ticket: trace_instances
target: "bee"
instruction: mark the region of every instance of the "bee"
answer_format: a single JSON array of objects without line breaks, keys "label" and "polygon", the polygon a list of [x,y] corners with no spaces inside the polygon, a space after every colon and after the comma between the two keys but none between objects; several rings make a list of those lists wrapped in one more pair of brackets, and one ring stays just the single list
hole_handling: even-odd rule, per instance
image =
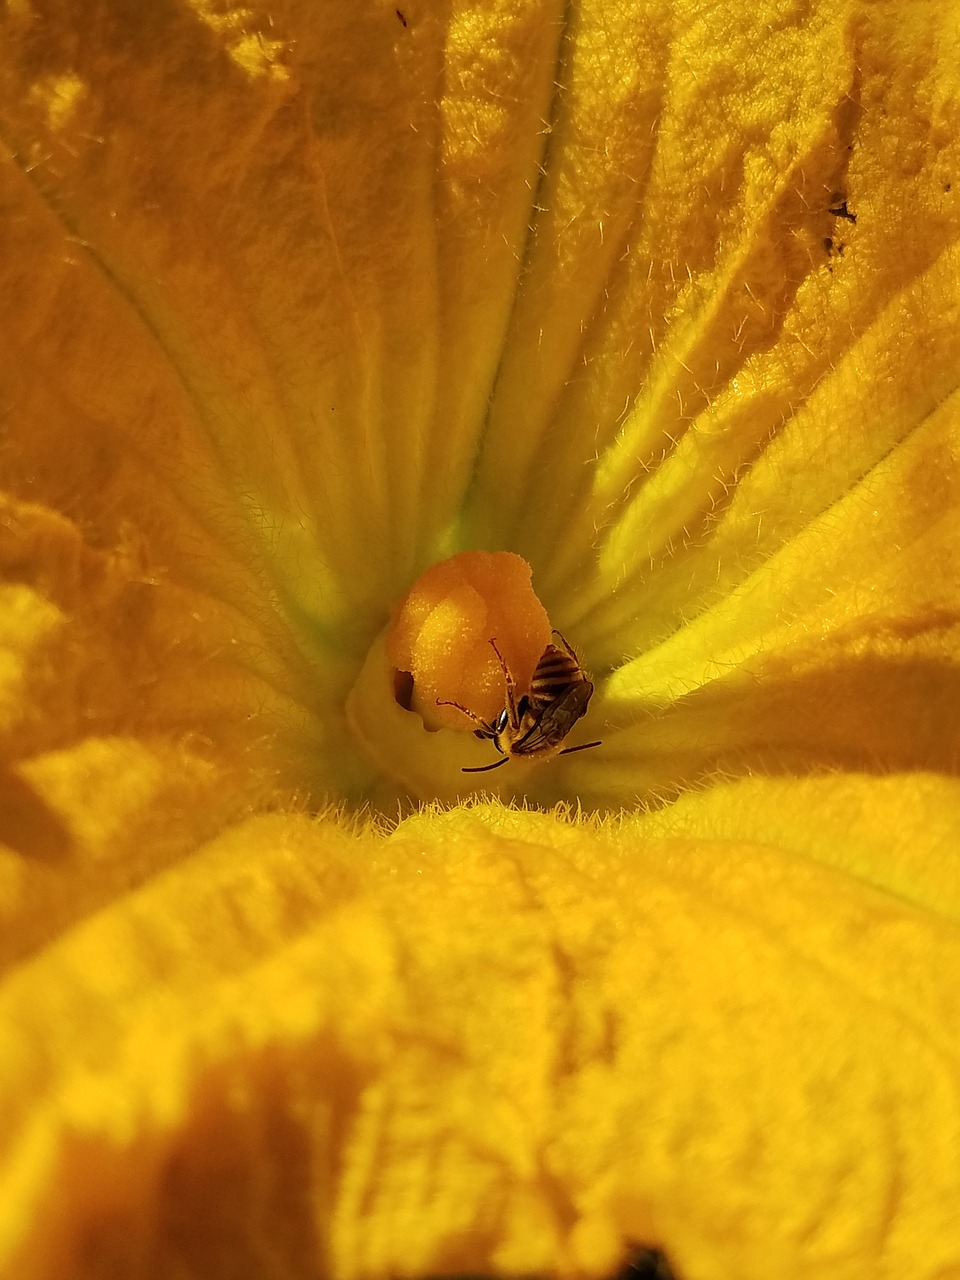
[{"label": "bee", "polygon": [[559,745],[586,711],[594,686],[583,671],[573,650],[560,633],[554,631],[562,646],[548,644],[537,664],[528,693],[517,697],[516,686],[511,673],[494,639],[490,641],[504,674],[506,704],[495,720],[486,721],[458,702],[438,700],[438,705],[454,706],[476,723],[475,737],[492,741],[503,758],[486,766],[463,768],[463,772],[488,771],[507,763],[510,757],[534,759],[579,751],[601,745],[599,740],[559,750]]}]

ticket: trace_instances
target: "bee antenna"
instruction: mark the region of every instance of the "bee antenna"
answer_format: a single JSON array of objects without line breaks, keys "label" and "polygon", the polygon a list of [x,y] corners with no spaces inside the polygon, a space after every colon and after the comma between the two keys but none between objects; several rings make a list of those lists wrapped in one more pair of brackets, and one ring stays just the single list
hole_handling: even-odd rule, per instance
[{"label": "bee antenna", "polygon": [[491,770],[500,767],[508,762],[509,756],[504,755],[503,758],[489,765],[478,767],[465,767],[460,770],[463,772],[482,772]]},{"label": "bee antenna", "polygon": [[595,741],[564,749],[558,753],[560,755],[573,753],[602,745],[601,740]]}]

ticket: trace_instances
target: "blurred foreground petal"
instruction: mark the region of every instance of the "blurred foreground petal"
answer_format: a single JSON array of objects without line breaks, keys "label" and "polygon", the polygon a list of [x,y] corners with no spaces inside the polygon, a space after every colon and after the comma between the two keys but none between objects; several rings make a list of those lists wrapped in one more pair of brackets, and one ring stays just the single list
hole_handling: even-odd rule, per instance
[{"label": "blurred foreground petal", "polygon": [[[359,1277],[487,1272],[606,1276],[634,1242],[660,1245],[683,1277],[940,1277],[959,1265],[960,1036],[954,1009],[960,945],[958,874],[931,869],[960,847],[960,790],[922,774],[892,786],[860,777],[804,783],[801,806],[778,783],[735,784],[691,805],[678,837],[662,814],[596,826],[490,806],[412,817],[389,838],[296,817],[258,818],[83,924],[7,978],[0,1013],[20,1033],[0,1062],[4,1124],[0,1222],[5,1275],[31,1277],[204,1274]],[[913,832],[932,838],[923,859]]]}]

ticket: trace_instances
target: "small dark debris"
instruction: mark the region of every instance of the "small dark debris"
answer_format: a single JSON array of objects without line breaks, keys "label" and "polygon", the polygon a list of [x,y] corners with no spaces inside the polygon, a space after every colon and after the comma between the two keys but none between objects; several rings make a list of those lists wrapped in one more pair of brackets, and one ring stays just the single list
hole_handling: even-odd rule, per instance
[{"label": "small dark debris", "polygon": [[824,249],[828,255],[832,254],[834,247],[834,243],[832,237],[828,236],[821,241]]},{"label": "small dark debris", "polygon": [[[610,1280],[681,1280],[670,1266],[664,1253],[657,1248],[637,1247],[632,1249],[622,1267],[612,1276]],[[488,1280],[488,1276],[472,1273],[458,1273],[454,1280]],[[430,1276],[426,1280],[442,1280],[437,1276]]]},{"label": "small dark debris", "polygon": [[671,1268],[664,1253],[657,1248],[639,1247],[634,1249],[622,1268],[613,1280],[679,1280]]},{"label": "small dark debris", "polygon": [[833,216],[843,218],[854,224],[857,222],[857,216],[848,209],[847,203],[846,199],[842,199],[836,204],[829,208],[828,212]]},{"label": "small dark debris", "polygon": [[943,189],[945,193],[949,193],[952,188],[952,182],[946,182]]},{"label": "small dark debris", "polygon": [[406,17],[400,9],[396,9],[395,12],[397,17],[405,29],[408,25]]}]

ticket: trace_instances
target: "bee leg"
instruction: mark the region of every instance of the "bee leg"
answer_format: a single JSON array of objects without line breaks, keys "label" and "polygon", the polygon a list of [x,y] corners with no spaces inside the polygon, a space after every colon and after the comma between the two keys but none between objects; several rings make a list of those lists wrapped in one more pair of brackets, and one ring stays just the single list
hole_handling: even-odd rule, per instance
[{"label": "bee leg", "polygon": [[478,729],[474,731],[478,736],[488,737],[492,737],[494,732],[493,727],[472,711],[458,702],[447,700],[436,700],[436,705],[441,706],[452,706],[456,708],[478,725]]},{"label": "bee leg", "polygon": [[579,661],[575,652],[562,634],[558,630],[554,629],[552,635],[557,636],[569,656],[579,665]]},{"label": "bee leg", "polygon": [[508,722],[511,729],[515,732],[519,730],[520,724],[520,715],[518,708],[516,694],[516,686],[512,675],[496,643],[496,637],[490,639],[490,643],[494,650],[503,672],[505,683],[505,703],[508,716]]}]

